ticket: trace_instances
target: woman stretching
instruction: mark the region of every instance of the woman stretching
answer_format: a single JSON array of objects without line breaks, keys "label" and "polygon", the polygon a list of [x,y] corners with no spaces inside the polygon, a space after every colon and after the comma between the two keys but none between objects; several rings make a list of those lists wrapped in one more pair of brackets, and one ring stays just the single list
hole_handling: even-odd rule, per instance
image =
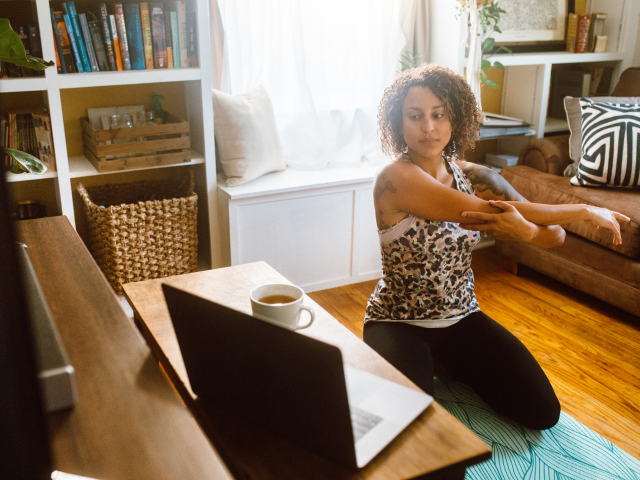
[{"label": "woman stretching", "polygon": [[470,267],[472,247],[478,243],[482,232],[491,232],[495,237],[521,240],[545,248],[562,245],[565,233],[559,224],[580,220],[612,230],[615,244],[621,243],[619,220],[629,221],[624,215],[604,209],[585,205],[547,205],[527,203],[500,175],[485,167],[456,159],[472,146],[478,126],[475,98],[464,79],[447,69],[432,64],[403,72],[385,92],[379,109],[378,120],[384,151],[396,158],[379,172],[374,185],[374,201],[383,262],[383,275],[368,302],[364,322],[364,340],[423,390],[433,395],[434,362],[446,369],[454,379],[466,383],[495,411],[532,429],[548,429],[557,423],[560,413],[560,404],[547,377],[532,355],[516,337],[482,312],[475,298],[473,274]]}]

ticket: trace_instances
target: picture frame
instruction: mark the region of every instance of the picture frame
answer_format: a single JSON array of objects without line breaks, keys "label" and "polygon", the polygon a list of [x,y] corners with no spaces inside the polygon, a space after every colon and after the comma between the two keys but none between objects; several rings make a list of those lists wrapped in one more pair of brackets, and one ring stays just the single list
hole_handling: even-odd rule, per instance
[{"label": "picture frame", "polygon": [[501,17],[499,26],[502,33],[494,32],[493,36],[497,45],[550,42],[564,42],[565,36],[567,9],[567,0],[501,0],[500,5],[506,12]]}]

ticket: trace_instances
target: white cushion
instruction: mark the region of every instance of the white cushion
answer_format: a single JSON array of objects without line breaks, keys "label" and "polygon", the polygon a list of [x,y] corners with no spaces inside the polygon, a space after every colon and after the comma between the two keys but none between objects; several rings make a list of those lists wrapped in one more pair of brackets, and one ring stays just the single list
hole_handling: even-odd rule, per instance
[{"label": "white cushion", "polygon": [[582,123],[581,127],[582,139],[582,155],[579,162],[577,174],[571,178],[570,183],[576,186],[611,186],[634,187],[640,186],[640,163],[638,159],[638,152],[640,148],[640,104],[626,104],[595,102],[587,98],[579,98],[582,115]]},{"label": "white cushion", "polygon": [[283,157],[283,149],[277,129],[272,103],[264,86],[260,85],[245,94],[234,96],[213,89],[214,128],[218,158],[227,179],[227,186],[241,185],[270,172],[284,170],[286,166]]}]

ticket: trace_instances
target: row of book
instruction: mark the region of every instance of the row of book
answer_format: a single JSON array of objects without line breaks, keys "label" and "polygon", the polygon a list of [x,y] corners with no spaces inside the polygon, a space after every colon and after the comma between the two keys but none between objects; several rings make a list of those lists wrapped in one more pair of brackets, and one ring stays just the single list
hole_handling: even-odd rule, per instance
[{"label": "row of book", "polygon": [[[25,49],[26,54],[43,59],[42,52],[41,41],[39,29],[37,24],[22,24],[18,25],[14,23],[10,26],[19,36]],[[0,62],[0,78],[14,78],[27,77],[44,76],[44,71],[40,71],[20,66],[7,62]]]},{"label": "row of book", "polygon": [[604,29],[604,23],[607,17],[606,13],[579,14],[575,13],[569,13],[567,20],[566,51],[573,53],[602,52],[606,51],[607,43],[607,36],[603,35]]},{"label": "row of book", "polygon": [[[43,106],[35,108],[9,109],[0,120],[0,146],[22,151],[30,154],[38,158],[52,171],[56,169],[54,148],[49,114]],[[11,167],[15,161],[10,156],[2,154],[2,166]]]},{"label": "row of book", "polygon": [[137,70],[165,68],[182,68],[197,67],[197,47],[196,12],[186,11],[186,0],[171,0],[171,9],[166,8],[163,3],[119,3],[111,4],[99,3],[97,13],[90,11],[78,14],[73,1],[62,3],[60,9],[51,8],[51,16],[56,47],[56,61],[59,73]]}]

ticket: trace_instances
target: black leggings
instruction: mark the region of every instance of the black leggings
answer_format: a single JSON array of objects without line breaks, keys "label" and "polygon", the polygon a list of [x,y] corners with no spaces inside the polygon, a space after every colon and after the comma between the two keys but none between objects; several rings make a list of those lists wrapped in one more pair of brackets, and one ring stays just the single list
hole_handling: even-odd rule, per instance
[{"label": "black leggings", "polygon": [[364,325],[364,341],[423,390],[433,396],[434,390],[434,363],[439,364],[451,374],[452,378],[468,385],[495,411],[532,429],[539,430],[550,428],[557,423],[560,413],[560,404],[550,383],[542,369],[527,348],[510,332],[482,312],[474,312],[454,325],[444,328],[427,328],[396,322],[370,322]]}]

